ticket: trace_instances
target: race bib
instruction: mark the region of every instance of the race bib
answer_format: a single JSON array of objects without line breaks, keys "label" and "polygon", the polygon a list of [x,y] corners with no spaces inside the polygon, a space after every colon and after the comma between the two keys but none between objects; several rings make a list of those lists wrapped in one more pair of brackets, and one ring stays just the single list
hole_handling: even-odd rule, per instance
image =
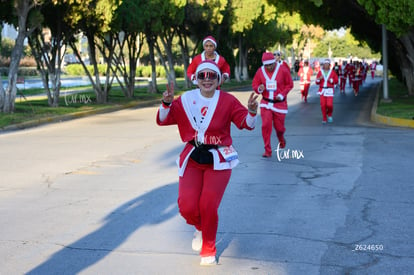
[{"label": "race bib", "polygon": [[334,91],[333,88],[326,88],[322,90],[322,93],[326,96],[332,96],[334,95]]},{"label": "race bib", "polygon": [[228,162],[233,160],[238,159],[238,155],[237,152],[232,145],[228,146],[219,146],[218,149],[221,154],[226,161]]},{"label": "race bib", "polygon": [[277,89],[277,84],[275,80],[271,81],[273,80],[267,80],[266,83],[266,89],[269,91],[276,91]]}]

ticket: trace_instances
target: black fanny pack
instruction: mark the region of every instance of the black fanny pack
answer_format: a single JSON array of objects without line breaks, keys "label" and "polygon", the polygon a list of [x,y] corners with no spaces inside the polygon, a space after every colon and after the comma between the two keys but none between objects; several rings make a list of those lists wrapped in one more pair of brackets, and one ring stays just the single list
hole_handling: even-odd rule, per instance
[{"label": "black fanny pack", "polygon": [[268,102],[273,103],[283,102],[286,98],[286,97],[282,100],[275,99],[271,99],[263,97],[263,101],[264,100]]},{"label": "black fanny pack", "polygon": [[213,164],[213,162],[214,162],[212,153],[207,150],[209,150],[215,148],[219,148],[215,145],[198,144],[193,140],[188,143],[192,144],[195,148],[192,152],[190,156],[191,159],[200,164]]}]

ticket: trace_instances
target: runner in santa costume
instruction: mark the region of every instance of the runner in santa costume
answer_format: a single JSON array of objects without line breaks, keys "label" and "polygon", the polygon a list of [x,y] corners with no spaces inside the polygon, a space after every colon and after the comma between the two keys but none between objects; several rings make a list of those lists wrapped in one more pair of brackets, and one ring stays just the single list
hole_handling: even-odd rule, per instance
[{"label": "runner in santa costume", "polygon": [[351,87],[353,86],[353,81],[355,74],[355,67],[354,63],[351,58],[350,63],[347,63],[346,68],[345,66],[347,77],[348,75],[349,87]]},{"label": "runner in santa costume", "polygon": [[371,76],[373,80],[375,77],[376,65],[376,61],[375,61],[371,63],[370,66]]},{"label": "runner in santa costume", "polygon": [[353,91],[355,96],[358,96],[359,90],[363,80],[363,66],[361,62],[356,62],[355,69],[355,74],[353,80]]},{"label": "runner in santa costume", "polygon": [[271,136],[273,128],[272,125],[274,126],[279,142],[279,147],[284,149],[286,145],[286,141],[284,137],[285,129],[285,118],[288,111],[287,95],[293,87],[293,81],[289,70],[283,64],[277,63],[272,53],[265,52],[262,56],[262,61],[263,65],[257,71],[252,82],[252,87],[255,92],[262,95],[262,98],[260,104],[261,109],[260,109],[262,121],[262,133],[265,151],[263,157],[272,157]]},{"label": "runner in santa costume", "polygon": [[307,99],[310,86],[311,82],[311,78],[313,74],[313,70],[309,67],[309,63],[306,59],[304,62],[304,65],[299,69],[298,74],[300,78],[300,82],[301,98],[304,102],[307,102]]},{"label": "runner in santa costume", "polygon": [[286,61],[282,59],[281,54],[281,52],[279,51],[275,51],[274,54],[273,54],[276,60],[276,62],[280,64],[285,66],[288,70],[290,73],[291,69],[289,65]]},{"label": "runner in santa costume", "polygon": [[346,61],[343,61],[342,65],[340,62],[339,67],[339,81],[340,91],[341,93],[345,93],[346,83],[347,76],[345,68],[346,66]]},{"label": "runner in santa costume", "polygon": [[216,52],[217,44],[216,40],[212,36],[208,36],[203,39],[203,45],[204,51],[200,54],[195,56],[192,61],[187,70],[187,76],[193,83],[197,85],[196,80],[196,70],[198,66],[202,61],[209,60],[214,61],[218,66],[222,75],[222,82],[230,78],[230,67],[225,58],[221,56]]},{"label": "runner in santa costume", "polygon": [[218,209],[225,190],[230,178],[232,170],[239,162],[237,152],[232,145],[231,128],[231,123],[235,124],[238,128],[251,130],[255,127],[258,104],[256,95],[252,93],[248,101],[248,108],[244,107],[237,98],[230,94],[217,89],[221,79],[221,72],[215,63],[211,61],[202,61],[196,69],[196,80],[198,80],[198,88],[186,92],[175,100],[173,87],[167,85],[167,90],[163,94],[163,100],[158,112],[156,120],[158,125],[177,125],[181,139],[186,144],[177,161],[179,173],[178,205],[180,213],[189,225],[193,225],[196,230],[192,244],[193,250],[200,251],[201,259],[200,265],[213,265],[217,263],[216,254],[216,237],[218,225]]},{"label": "runner in santa costume", "polygon": [[332,123],[333,121],[332,115],[333,111],[333,106],[334,88],[338,81],[338,77],[335,72],[330,66],[330,60],[326,59],[323,64],[322,70],[320,70],[316,77],[316,83],[319,87],[318,93],[320,96],[320,104],[323,118],[322,123],[324,124],[327,122]]},{"label": "runner in santa costume", "polygon": [[320,70],[320,64],[319,60],[315,60],[314,63],[314,70],[316,74],[318,74]]}]

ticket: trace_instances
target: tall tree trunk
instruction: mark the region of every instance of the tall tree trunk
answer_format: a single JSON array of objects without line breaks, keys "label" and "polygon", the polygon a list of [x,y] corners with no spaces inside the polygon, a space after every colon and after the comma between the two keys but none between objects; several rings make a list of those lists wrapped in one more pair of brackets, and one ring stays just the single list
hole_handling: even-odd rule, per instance
[{"label": "tall tree trunk", "polygon": [[247,53],[248,51],[246,46],[243,42],[243,37],[241,33],[239,36],[238,46],[239,50],[238,63],[236,66],[235,71],[235,77],[238,82],[249,79],[248,71],[247,58]]},{"label": "tall tree trunk", "polygon": [[148,90],[149,93],[157,93],[157,91],[156,66],[154,52],[154,38],[150,35],[147,34],[146,36],[149,49],[150,61],[152,70],[151,77],[152,81],[149,83]]},{"label": "tall tree trunk", "polygon": [[16,83],[17,79],[17,74],[19,66],[20,61],[23,53],[24,43],[25,38],[28,34],[27,27],[27,17],[30,10],[32,9],[33,5],[30,0],[24,0],[17,3],[19,3],[16,9],[18,17],[18,33],[17,37],[15,41],[15,45],[12,51],[11,56],[11,60],[9,68],[8,81],[8,87],[4,90],[0,90],[0,108],[2,112],[6,113],[10,113],[14,112],[15,106],[15,99],[17,91]]},{"label": "tall tree trunk", "polygon": [[188,79],[187,74],[188,73],[186,73],[189,66],[189,52],[188,47],[187,38],[184,33],[181,33],[178,29],[179,43],[181,49],[182,57],[184,68],[184,76],[187,89],[192,87],[192,83],[190,79]]},{"label": "tall tree trunk", "polygon": [[[167,75],[168,83],[173,83],[174,87],[178,86],[177,85],[175,72],[174,68],[172,48],[172,36],[170,37],[162,37],[160,38],[164,48],[167,55],[167,59],[168,67],[165,61],[164,65]],[[160,50],[158,46],[157,48],[159,50]],[[160,54],[161,56],[161,51]]]},{"label": "tall tree trunk", "polygon": [[414,31],[411,31],[399,39],[404,47],[404,51],[401,51],[406,55],[402,57],[405,58],[405,62],[400,62],[402,76],[408,90],[408,94],[410,95],[414,95]]},{"label": "tall tree trunk", "polygon": [[88,48],[90,64],[93,66],[94,70],[93,75],[94,73],[94,81],[92,82],[94,89],[96,97],[97,103],[101,104],[107,102],[107,85],[105,85],[104,90],[101,84],[100,79],[99,70],[97,64],[96,54],[95,35],[91,33],[87,33],[86,38],[87,36],[88,44]]}]

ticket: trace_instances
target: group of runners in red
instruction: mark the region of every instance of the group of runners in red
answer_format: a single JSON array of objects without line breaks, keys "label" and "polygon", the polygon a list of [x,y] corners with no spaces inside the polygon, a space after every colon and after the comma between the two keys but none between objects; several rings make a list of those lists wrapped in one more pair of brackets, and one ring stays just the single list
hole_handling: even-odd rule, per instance
[{"label": "group of runners in red", "polygon": [[[245,107],[233,94],[222,91],[220,87],[230,76],[230,67],[225,58],[216,52],[217,42],[213,36],[207,36],[203,41],[203,51],[194,57],[187,71],[187,77],[198,87],[187,91],[178,97],[174,97],[174,86],[168,83],[156,116],[156,123],[161,126],[177,125],[180,136],[185,145],[177,160],[179,180],[177,201],[180,214],[195,231],[191,245],[193,250],[201,255],[200,266],[210,266],[218,264],[216,242],[218,223],[218,209],[234,167],[239,163],[238,154],[232,143],[231,124],[235,125],[240,129],[254,130],[256,123],[258,110],[260,110],[263,142],[265,151],[262,157],[272,158],[271,138],[274,127],[279,142],[277,146],[277,150],[286,148],[285,129],[285,118],[288,111],[287,96],[294,86],[290,66],[282,59],[279,51],[262,53],[262,66],[258,68],[252,81],[252,92]],[[323,119],[322,123],[332,123],[333,101],[335,87],[339,84],[341,93],[345,92],[346,80],[349,79],[349,85],[353,87],[354,93],[358,95],[359,87],[365,80],[369,68],[375,77],[375,67],[359,61],[343,62],[332,64],[330,59],[325,59],[321,65],[317,64],[312,68],[307,60],[294,68],[294,78],[300,77],[302,100],[306,103],[312,75],[316,73],[315,83],[319,86],[318,92]]]}]

